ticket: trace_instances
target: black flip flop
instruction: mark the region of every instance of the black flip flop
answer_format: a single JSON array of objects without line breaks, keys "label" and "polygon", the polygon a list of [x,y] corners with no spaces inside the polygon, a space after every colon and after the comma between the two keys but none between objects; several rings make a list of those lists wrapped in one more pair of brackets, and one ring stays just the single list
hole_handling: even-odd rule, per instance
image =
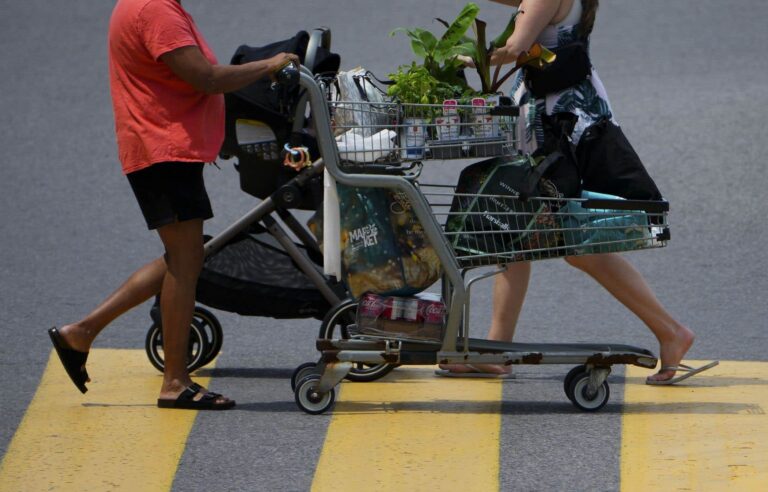
[{"label": "black flip flop", "polygon": [[202,387],[195,382],[182,392],[175,400],[169,399],[157,399],[157,406],[160,408],[182,409],[199,410],[224,410],[232,408],[236,405],[234,400],[228,400],[222,403],[217,403],[217,400],[223,395],[212,392],[205,392],[200,399],[195,400],[195,396],[202,391]]},{"label": "black flip flop", "polygon": [[87,359],[89,353],[71,349],[58,331],[56,327],[52,327],[48,332],[58,356],[68,375],[77,388],[83,393],[87,393],[87,388],[85,384],[88,380],[88,375],[85,366]]}]

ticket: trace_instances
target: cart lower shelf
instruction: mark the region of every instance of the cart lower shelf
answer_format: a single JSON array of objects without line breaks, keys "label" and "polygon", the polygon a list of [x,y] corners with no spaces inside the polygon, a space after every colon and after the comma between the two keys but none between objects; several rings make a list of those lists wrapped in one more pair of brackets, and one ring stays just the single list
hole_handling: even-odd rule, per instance
[{"label": "cart lower shelf", "polygon": [[470,338],[457,340],[455,351],[445,351],[442,344],[434,341],[423,341],[364,338],[359,337],[339,340],[317,339],[317,348],[322,354],[319,362],[302,364],[294,373],[292,380],[296,404],[304,411],[311,414],[323,413],[333,406],[335,399],[335,386],[356,366],[362,367],[379,364],[402,365],[426,365],[460,363],[476,364],[480,363],[513,365],[530,364],[575,364],[564,378],[563,389],[568,399],[580,410],[592,412],[601,409],[609,399],[610,391],[607,379],[614,364],[630,364],[651,369],[655,367],[658,361],[655,355],[647,349],[623,344],[589,343],[514,343]]}]

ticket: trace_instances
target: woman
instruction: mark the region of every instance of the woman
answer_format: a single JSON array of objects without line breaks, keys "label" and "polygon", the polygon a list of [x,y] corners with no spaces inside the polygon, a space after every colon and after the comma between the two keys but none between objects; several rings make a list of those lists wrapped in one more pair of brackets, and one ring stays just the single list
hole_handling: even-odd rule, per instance
[{"label": "woman", "polygon": [[[660,303],[642,276],[628,261],[617,253],[566,257],[566,262],[590,275],[644,322],[659,341],[661,366],[659,372],[646,378],[648,384],[668,384],[675,381],[676,371],[691,371],[680,362],[693,343],[694,333],[674,319]],[[519,8],[514,32],[503,47],[492,52],[491,63],[495,65],[513,63],[536,42],[550,48],[556,48],[588,37],[592,29],[599,0],[492,0]],[[590,76],[572,86],[536,99],[526,87],[523,72],[518,72],[512,85],[511,96],[521,108],[521,121],[527,122],[526,140],[523,144],[524,150],[532,151],[542,143],[542,116],[565,112],[575,114],[578,119],[572,134],[574,145],[578,143],[585,129],[602,118],[614,121],[607,95],[596,71],[592,68]],[[497,277],[493,291],[494,308],[489,335],[491,340],[512,341],[530,278],[531,266],[528,262],[513,263],[505,272]],[[441,366],[441,375],[472,377],[511,377],[510,366],[449,364]]]},{"label": "woman", "polygon": [[165,363],[164,376],[157,403],[162,408],[207,409],[215,410],[233,408],[235,401],[204,389],[192,381],[186,366],[186,356],[194,306],[196,285],[203,261],[203,221],[213,216],[202,176],[204,163],[214,161],[224,138],[224,105],[222,93],[237,90],[272,74],[287,63],[299,61],[297,55],[282,53],[269,59],[236,66],[220,65],[190,16],[181,6],[180,0],[118,0],[111,16],[108,38],[110,81],[120,161],[149,228],[157,231],[166,253],[141,268],[94,310],[80,321],[49,330],[49,335],[67,373],[81,392],[87,392],[85,383],[90,381],[85,366],[89,349],[100,331],[122,313],[160,293]]}]

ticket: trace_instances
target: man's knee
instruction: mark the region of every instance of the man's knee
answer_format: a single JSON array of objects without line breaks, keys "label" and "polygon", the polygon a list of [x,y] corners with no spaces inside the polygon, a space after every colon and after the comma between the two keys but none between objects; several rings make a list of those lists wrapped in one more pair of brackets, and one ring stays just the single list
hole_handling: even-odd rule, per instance
[{"label": "man's knee", "polygon": [[198,245],[193,245],[175,250],[166,250],[164,257],[168,270],[176,275],[185,274],[192,275],[196,277],[200,272],[202,268],[204,257],[204,250],[202,244]]}]

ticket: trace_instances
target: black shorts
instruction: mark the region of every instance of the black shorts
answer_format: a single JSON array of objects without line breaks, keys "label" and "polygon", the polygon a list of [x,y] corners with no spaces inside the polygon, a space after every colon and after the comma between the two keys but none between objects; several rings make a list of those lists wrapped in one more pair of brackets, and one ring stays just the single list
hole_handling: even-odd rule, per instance
[{"label": "black shorts", "polygon": [[195,219],[207,219],[213,216],[210,202],[205,187],[202,172],[204,163],[178,162],[162,162],[128,174],[127,177],[141,209],[149,229],[155,229],[168,224]]}]

